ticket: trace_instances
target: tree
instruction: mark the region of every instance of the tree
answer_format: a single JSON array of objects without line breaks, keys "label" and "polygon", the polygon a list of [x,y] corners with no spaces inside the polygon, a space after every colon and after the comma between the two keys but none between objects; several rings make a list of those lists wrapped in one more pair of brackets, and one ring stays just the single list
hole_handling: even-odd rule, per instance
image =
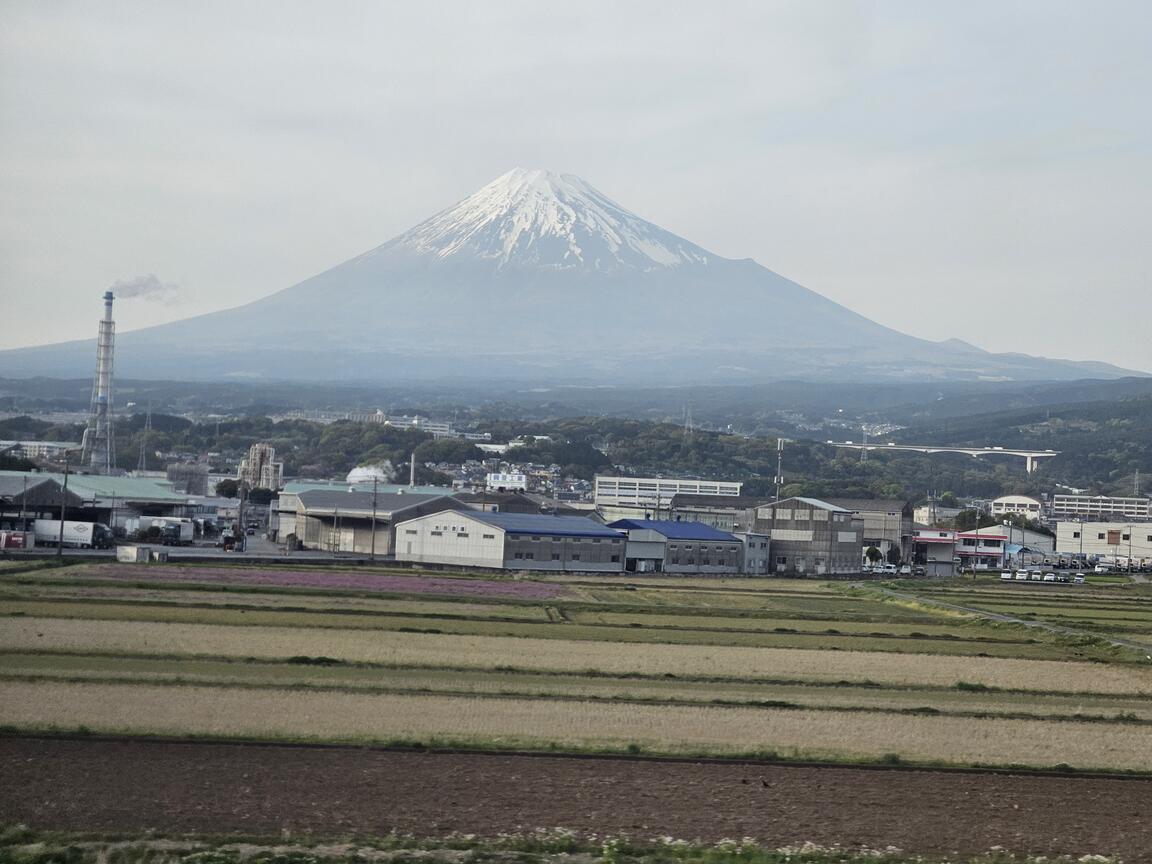
[{"label": "tree", "polygon": [[879,549],[875,546],[869,546],[865,552],[865,556],[870,564],[875,565],[880,562],[883,556]]},{"label": "tree", "polygon": [[893,545],[889,547],[887,554],[887,562],[890,564],[896,565],[900,563],[901,559],[901,551],[899,546]]},{"label": "tree", "polygon": [[969,531],[978,527],[980,528],[989,527],[998,524],[997,521],[983,512],[975,509],[966,509],[957,514],[955,521],[955,526],[958,531]]},{"label": "tree", "polygon": [[938,504],[943,507],[950,508],[954,508],[958,506],[957,498],[954,493],[950,491],[946,491],[940,495]]},{"label": "tree", "polygon": [[215,487],[215,492],[217,496],[225,498],[234,498],[238,497],[239,491],[239,486],[237,481],[233,479],[226,479],[217,483]]},{"label": "tree", "polygon": [[257,487],[252,489],[248,492],[247,499],[250,504],[265,506],[269,504],[275,495],[273,491],[269,489],[261,487]]}]

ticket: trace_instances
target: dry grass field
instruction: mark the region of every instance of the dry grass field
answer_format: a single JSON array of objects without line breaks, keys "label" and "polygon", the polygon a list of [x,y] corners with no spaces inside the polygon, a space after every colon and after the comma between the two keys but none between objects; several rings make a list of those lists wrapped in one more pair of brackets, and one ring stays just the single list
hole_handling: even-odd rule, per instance
[{"label": "dry grass field", "polygon": [[997,688],[1083,693],[1152,694],[1152,667],[978,657],[971,658],[909,654],[895,658],[887,653],[657,644],[631,644],[377,631],[273,627],[243,627],[127,621],[16,618],[0,619],[0,651],[46,651],[141,655],[224,656],[281,659],[297,656],[324,656],[346,661],[401,666],[479,669],[504,667],[537,671],[626,674],[830,682],[873,682],[878,684],[952,686],[962,681]]},{"label": "dry grass field", "polygon": [[576,748],[624,748],[632,744],[646,750],[671,753],[749,753],[772,750],[799,757],[865,759],[896,752],[911,760],[974,763],[1069,764],[1087,768],[1152,770],[1152,726],[1114,726],[1092,723],[931,717],[754,708],[618,704],[522,699],[307,692],[189,686],[178,689],[137,684],[0,682],[0,724],[47,726],[65,717],[94,731],[310,739],[357,742],[440,740],[512,747],[554,744]]},{"label": "dry grass field", "polygon": [[[330,576],[319,570],[144,567],[87,565],[0,577],[0,725],[28,731],[48,727],[149,734],[347,741],[453,741],[475,746],[713,754],[774,753],[783,758],[1048,765],[1152,771],[1152,667],[1137,652],[1107,644],[1091,634],[1056,634],[900,601],[843,585],[759,580],[655,579],[627,582],[584,578],[510,579],[363,571]],[[1149,598],[1137,592],[1097,588],[1083,594],[1020,595],[1034,608],[1099,613],[1088,623],[1102,629],[1127,616],[1139,623]],[[969,604],[988,591],[989,606],[1014,599],[1000,586],[943,586],[931,582],[924,589]]]}]

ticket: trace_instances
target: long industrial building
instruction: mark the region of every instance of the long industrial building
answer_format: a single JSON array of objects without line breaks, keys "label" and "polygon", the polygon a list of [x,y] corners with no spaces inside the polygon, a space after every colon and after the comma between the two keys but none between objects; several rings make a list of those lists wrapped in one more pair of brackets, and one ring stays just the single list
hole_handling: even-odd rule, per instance
[{"label": "long industrial building", "polygon": [[645,478],[595,475],[594,499],[597,509],[610,513],[614,511],[642,511],[638,514],[630,513],[623,515],[643,515],[643,511],[669,510],[674,495],[740,496],[743,484],[739,482],[661,478]]},{"label": "long industrial building", "polygon": [[396,524],[396,559],[400,561],[461,566],[542,571],[623,572],[626,534],[584,517],[492,512],[475,510],[456,510],[419,516]]}]

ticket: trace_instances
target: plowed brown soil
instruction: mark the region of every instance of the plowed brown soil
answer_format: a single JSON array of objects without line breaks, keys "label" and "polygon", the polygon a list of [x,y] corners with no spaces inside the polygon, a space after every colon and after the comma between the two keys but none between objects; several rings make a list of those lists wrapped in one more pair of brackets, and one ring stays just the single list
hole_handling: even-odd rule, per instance
[{"label": "plowed brown soil", "polygon": [[590,832],[706,840],[749,836],[774,846],[804,842],[898,848],[918,854],[977,854],[997,845],[1021,854],[1115,854],[1130,862],[1152,861],[1152,780],[695,762],[404,752],[349,748],[0,737],[0,823],[22,822],[39,829],[180,834],[337,835],[397,831],[434,836],[454,831],[481,834],[559,826]]}]

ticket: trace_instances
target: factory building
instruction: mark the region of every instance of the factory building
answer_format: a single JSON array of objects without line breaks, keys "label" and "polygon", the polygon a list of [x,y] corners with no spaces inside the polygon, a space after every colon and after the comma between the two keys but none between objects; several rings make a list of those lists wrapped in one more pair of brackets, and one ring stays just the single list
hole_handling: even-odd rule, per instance
[{"label": "factory building", "polygon": [[795,497],[757,507],[757,530],[769,536],[773,574],[803,576],[848,575],[862,572],[861,554],[864,534],[864,520],[851,510],[818,499]]},{"label": "factory building", "polygon": [[278,521],[279,538],[301,548],[324,551],[361,553],[388,556],[395,551],[396,527],[398,522],[441,511],[466,509],[462,503],[446,494],[424,495],[404,492],[392,494],[368,491],[343,491],[316,489],[296,493],[295,525],[288,532],[282,512]]},{"label": "factory building", "polygon": [[908,502],[897,499],[852,499],[831,498],[823,500],[827,503],[849,511],[862,519],[863,531],[859,561],[864,562],[864,554],[868,548],[877,547],[886,560],[898,563],[911,560],[913,541],[913,510]]},{"label": "factory building", "polygon": [[594,501],[597,509],[608,518],[627,518],[668,512],[674,496],[683,494],[739,497],[743,484],[738,482],[697,480],[685,480],[670,478],[643,478],[596,475],[594,486]]},{"label": "factory building", "polygon": [[396,560],[406,562],[503,569],[623,573],[626,535],[585,517],[493,512],[468,509],[428,514],[398,522],[396,526]]},{"label": "factory building", "polygon": [[744,546],[740,539],[731,534],[702,523],[670,520],[624,519],[610,523],[608,527],[626,532],[628,538],[625,568],[630,572],[709,573],[739,573],[743,571]]},{"label": "factory building", "polygon": [[246,458],[242,459],[238,468],[237,479],[251,488],[261,488],[276,491],[283,487],[283,462],[276,461],[276,452],[273,446],[258,441],[251,446]]},{"label": "factory building", "polygon": [[1112,521],[1060,521],[1056,527],[1056,552],[1063,555],[1085,558],[1089,560],[1100,559],[1122,563],[1152,561],[1152,523],[1133,520],[1128,522]]},{"label": "factory building", "polygon": [[1077,495],[1072,494],[1056,494],[1052,497],[1051,512],[1054,519],[1072,519],[1077,518],[1094,519],[1100,522],[1123,520],[1152,520],[1152,499],[1145,497],[1124,497]]}]

